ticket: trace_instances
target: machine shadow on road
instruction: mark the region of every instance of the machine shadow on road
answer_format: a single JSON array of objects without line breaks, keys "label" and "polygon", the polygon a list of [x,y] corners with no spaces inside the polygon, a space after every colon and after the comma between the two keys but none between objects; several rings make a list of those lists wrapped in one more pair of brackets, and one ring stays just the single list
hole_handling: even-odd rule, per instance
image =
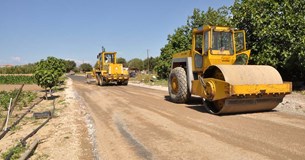
[{"label": "machine shadow on road", "polygon": [[[205,106],[204,106],[202,98],[198,97],[191,97],[189,101],[184,105],[186,105],[185,107],[189,108],[202,113],[209,113]],[[226,117],[230,116],[234,116],[243,114],[244,115],[259,114],[264,112],[267,113],[274,113],[279,112],[276,110],[272,110],[268,111],[256,111],[252,112],[236,113],[222,114],[218,116],[226,116]],[[163,97],[165,100],[170,102],[173,103],[175,103],[170,100],[170,96],[167,95]]]},{"label": "machine shadow on road", "polygon": [[[205,107],[204,107],[202,102],[202,98],[198,97],[191,97],[189,101],[184,105],[186,105],[185,107],[192,109],[199,112],[206,113],[208,112]],[[170,100],[170,96],[167,95],[165,96],[164,97],[165,100],[170,102],[173,103],[175,103]]]},{"label": "machine shadow on road", "polygon": [[225,117],[240,115],[253,115],[263,113],[276,113],[279,111],[275,110],[271,110],[267,111],[256,111],[250,112],[236,113],[222,114],[219,116],[227,116]]}]

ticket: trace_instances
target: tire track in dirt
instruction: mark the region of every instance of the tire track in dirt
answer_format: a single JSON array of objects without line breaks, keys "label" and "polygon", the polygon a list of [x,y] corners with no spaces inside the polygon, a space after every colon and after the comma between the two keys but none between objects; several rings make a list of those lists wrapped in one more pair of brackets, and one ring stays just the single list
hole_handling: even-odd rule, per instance
[{"label": "tire track in dirt", "polygon": [[99,151],[101,159],[144,159],[140,156],[146,156],[142,150],[139,151],[134,149],[140,149],[133,147],[129,141],[121,134],[123,128],[117,127],[117,123],[115,123],[115,113],[112,108],[113,102],[104,100],[99,97],[102,93],[105,99],[110,95],[102,90],[98,90],[94,87],[98,86],[84,86],[76,83],[75,87],[83,91],[78,93],[86,100],[86,104],[88,112],[90,112],[94,120],[94,125],[96,128],[96,134]]},{"label": "tire track in dirt", "polygon": [[[235,144],[240,147],[249,146],[247,149],[252,151],[261,153],[262,154],[267,156],[271,154],[273,158],[274,157],[277,158],[286,159],[294,155],[294,151],[285,151],[285,148],[287,148],[287,143],[285,146],[281,147],[276,147],[272,144],[265,142],[258,138],[257,139],[249,137],[243,136],[243,134],[238,134],[238,132],[221,128],[216,125],[212,125],[208,128],[205,127],[204,129],[196,127],[194,127],[195,122],[192,122],[188,124],[176,118],[173,118],[173,116],[167,116],[166,114],[162,114],[161,112],[156,111],[153,109],[150,110],[153,111],[158,114],[164,117],[166,117],[174,122],[180,122],[175,124],[182,124],[184,123],[183,127],[187,127],[187,129],[196,130],[200,132],[205,132],[212,136],[217,137],[217,139],[226,143],[231,144]],[[279,129],[281,125],[273,123],[267,125],[263,125],[262,129],[265,128],[270,128],[276,126],[277,126]],[[245,118],[238,115],[234,115],[234,116],[239,118],[238,122],[239,121],[244,121]],[[265,148],[259,147],[261,146],[266,146],[266,148],[273,148],[273,150],[268,150],[268,153]],[[147,102],[142,102],[143,100],[144,99],[140,99],[138,104],[144,104]],[[297,133],[304,133],[304,130],[297,130],[299,131],[294,131]],[[301,158],[303,155],[300,153],[296,153],[301,156],[297,156],[294,158]],[[226,133],[221,135],[227,135],[225,136],[219,136],[215,133]],[[281,133],[286,131],[286,129],[282,130],[281,131],[277,133]],[[145,109],[149,108],[150,105],[148,104]],[[266,133],[273,132],[271,131],[266,131]],[[270,113],[266,112],[262,114],[268,114]],[[301,138],[302,135],[297,136]],[[287,136],[290,133],[286,133]],[[230,137],[231,138],[226,138],[226,137]],[[133,103],[136,105],[137,103]],[[290,154],[293,153],[293,155]],[[120,96],[122,95],[117,95]],[[255,122],[250,122],[253,123]],[[249,134],[252,132],[248,133]],[[279,137],[281,136],[276,136]]]},{"label": "tire track in dirt", "polygon": [[[301,159],[305,156],[304,152],[305,118],[301,116],[290,115],[279,112],[270,112],[224,116],[216,116],[205,113],[199,103],[187,104],[176,104],[166,101],[166,92],[151,89],[147,89],[131,86],[111,86],[101,87],[93,85],[76,84],[86,100],[90,101],[89,110],[94,115],[96,125],[98,122],[102,135],[114,138],[115,143],[107,142],[106,144],[116,151],[114,146],[123,148],[124,152],[118,152],[116,156],[110,156],[110,158],[124,157],[124,154],[137,159],[142,159],[146,156],[141,156],[141,150],[149,152],[154,159],[263,159]],[[106,148],[102,147],[106,152],[113,153]],[[138,143],[140,147],[134,147]]]},{"label": "tire track in dirt", "polygon": [[[225,135],[229,135],[230,139],[226,139],[229,143],[236,142],[240,142],[236,144],[240,144],[241,147],[246,146],[244,142],[250,142],[247,144],[254,144],[256,145],[252,145],[252,150],[256,152],[260,151],[261,155],[262,154],[270,155],[272,153],[273,157],[285,159],[297,154],[298,155],[294,158],[300,158],[303,156],[302,153],[298,152],[296,154],[293,150],[287,151],[285,151],[285,147],[286,148],[296,147],[294,146],[289,147],[289,145],[285,144],[284,146],[280,147],[274,147],[272,143],[267,143],[262,140],[258,139],[254,139],[246,137],[241,134],[236,134],[236,132],[232,131],[225,130],[215,126],[217,126],[218,125],[214,125],[213,130],[214,128],[214,133],[209,133],[210,135],[214,135],[216,129],[219,134],[219,132],[226,133]],[[277,128],[281,128],[282,124],[274,123],[273,124],[274,120],[271,124],[262,126],[262,130],[264,128],[268,129],[276,126]],[[302,137],[302,134],[304,134],[304,130],[296,129],[295,133],[300,133],[298,137]],[[258,146],[266,146],[266,148],[273,148],[274,151],[270,150],[269,153],[265,149],[261,147],[256,147]],[[191,124],[183,126],[191,126],[190,129],[194,129],[193,121]],[[283,129],[276,133],[280,133],[287,132],[287,129]],[[172,116],[171,117],[167,117],[167,118],[177,122],[177,119],[173,119]],[[264,114],[274,114],[271,112],[264,112],[266,113],[261,113]],[[207,131],[207,129],[207,128],[203,130],[197,130],[200,131]],[[273,132],[270,130],[265,132],[268,133]],[[219,137],[219,139],[225,139],[225,137]],[[145,104],[145,102],[140,102],[140,104]],[[163,114],[162,113],[155,111],[156,113],[161,114]],[[267,121],[263,119],[262,119],[259,121]],[[242,119],[238,121],[246,121]],[[287,139],[292,138],[290,137],[286,137]],[[238,115],[233,115],[239,117],[241,117]],[[262,124],[266,124],[266,122],[263,122]],[[282,137],[279,135],[275,137]],[[179,122],[179,124],[183,123],[184,122]],[[162,116],[166,116],[164,113]],[[256,118],[254,122],[258,120]],[[209,128],[208,130],[210,130],[213,128]],[[290,133],[286,133],[287,136]],[[247,115],[252,115],[250,114],[244,114]],[[281,151],[282,152],[277,152],[277,151]],[[243,140],[239,140],[242,139],[243,137]],[[149,107],[149,105],[146,106]],[[293,153],[293,155],[290,154]],[[120,96],[122,95],[117,95]],[[304,118],[303,121],[304,123]],[[236,135],[238,136],[233,136]],[[302,146],[297,146],[300,147]]]},{"label": "tire track in dirt", "polygon": [[128,143],[134,147],[136,151],[138,156],[148,160],[154,159],[152,157],[152,154],[133,136],[126,128],[127,128],[121,120],[120,121],[117,117],[115,122],[117,127],[120,132],[125,138],[128,142]]}]

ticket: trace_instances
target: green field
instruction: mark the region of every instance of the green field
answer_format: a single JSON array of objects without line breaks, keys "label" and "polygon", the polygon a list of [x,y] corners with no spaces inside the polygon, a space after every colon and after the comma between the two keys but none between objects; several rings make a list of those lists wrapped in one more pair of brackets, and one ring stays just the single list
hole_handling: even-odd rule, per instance
[{"label": "green field", "polygon": [[[0,91],[0,111],[3,110],[7,110],[10,100],[10,98],[15,98],[18,92],[18,90],[15,90],[11,91]],[[18,100],[18,105],[21,107],[25,107],[36,98],[37,98],[37,94],[36,92],[26,91],[22,91]]]},{"label": "green field", "polygon": [[0,84],[34,84],[35,80],[34,82],[34,78],[33,76],[21,75],[0,75]]}]

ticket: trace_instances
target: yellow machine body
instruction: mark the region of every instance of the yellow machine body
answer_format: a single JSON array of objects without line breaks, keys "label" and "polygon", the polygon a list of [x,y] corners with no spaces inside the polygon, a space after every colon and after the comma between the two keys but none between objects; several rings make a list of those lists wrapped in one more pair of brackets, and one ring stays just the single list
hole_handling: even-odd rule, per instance
[{"label": "yellow machine body", "polygon": [[110,83],[116,83],[120,85],[127,85],[128,83],[129,77],[128,70],[127,70],[123,68],[123,64],[120,64],[116,63],[116,52],[110,52],[102,51],[104,52],[100,52],[97,56],[97,67],[93,69],[93,78],[94,76],[98,85],[106,85]]},{"label": "yellow machine body", "polygon": [[[284,82],[277,70],[270,66],[262,65],[247,65],[250,54],[250,50],[246,49],[245,31],[238,30],[228,27],[208,26],[204,26],[197,29],[193,29],[192,40],[192,50],[182,52],[173,55],[172,67],[172,71],[169,77],[169,93],[173,101],[178,102],[184,102],[188,101],[191,94],[200,96],[205,99],[206,103],[207,111],[213,114],[220,114],[263,111],[271,110],[277,106],[282,100],[284,96],[292,91],[292,86],[291,82]],[[186,83],[187,86],[183,86],[185,80],[176,80],[180,77],[185,77],[178,74],[184,74],[183,70],[185,71]],[[176,67],[184,68],[180,70]]]}]

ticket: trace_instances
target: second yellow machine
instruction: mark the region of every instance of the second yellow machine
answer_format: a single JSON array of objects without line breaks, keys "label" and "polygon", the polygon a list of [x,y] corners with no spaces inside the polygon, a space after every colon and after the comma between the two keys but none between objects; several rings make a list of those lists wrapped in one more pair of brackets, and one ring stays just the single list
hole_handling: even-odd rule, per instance
[{"label": "second yellow machine", "polygon": [[210,26],[203,26],[192,31],[192,50],[181,52],[173,55],[171,72],[169,78],[168,88],[170,97],[173,102],[182,103],[189,101],[191,94],[200,96],[205,100],[207,111],[213,114],[220,114],[263,111],[271,110],[277,106],[283,99],[285,95],[291,92],[292,88],[291,82],[283,82],[282,78],[276,69],[270,66],[264,65],[247,65],[250,54],[250,50],[246,50],[245,31],[228,27]]},{"label": "second yellow machine", "polygon": [[128,84],[129,76],[128,71],[123,68],[123,64],[118,64],[116,61],[116,52],[110,52],[102,51],[104,52],[100,52],[97,56],[97,66],[94,68],[92,73],[95,78],[98,85],[106,85],[110,83],[116,83],[119,85],[126,85]]}]

